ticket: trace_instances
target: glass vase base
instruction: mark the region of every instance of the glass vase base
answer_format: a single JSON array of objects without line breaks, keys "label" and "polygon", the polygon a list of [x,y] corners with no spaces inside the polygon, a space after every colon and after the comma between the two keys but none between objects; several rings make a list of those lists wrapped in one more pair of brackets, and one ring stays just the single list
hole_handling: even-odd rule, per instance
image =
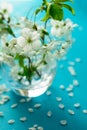
[{"label": "glass vase base", "polygon": [[28,97],[37,97],[45,93],[48,88],[48,86],[45,87],[36,89],[28,90],[30,89],[26,90],[28,89],[19,89],[15,88],[13,91],[17,94],[21,96]]}]

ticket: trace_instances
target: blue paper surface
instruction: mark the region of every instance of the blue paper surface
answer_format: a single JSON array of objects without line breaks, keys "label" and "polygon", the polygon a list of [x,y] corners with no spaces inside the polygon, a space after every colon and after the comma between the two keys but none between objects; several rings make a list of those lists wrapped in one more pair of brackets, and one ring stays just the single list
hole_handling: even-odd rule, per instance
[{"label": "blue paper surface", "polygon": [[[19,103],[19,99],[23,98],[18,96],[14,93],[12,91],[8,93],[11,99],[9,102],[3,105],[0,105],[0,111],[4,111],[4,117],[0,117],[0,130],[28,130],[28,128],[33,126],[34,124],[38,124],[38,125],[43,127],[44,129],[45,130],[81,130],[87,130],[87,115],[83,113],[83,109],[87,109],[87,1],[83,1],[75,0],[74,2],[74,6],[76,14],[75,16],[71,16],[70,12],[66,11],[65,15],[66,19],[67,17],[71,18],[74,22],[78,24],[80,26],[73,32],[73,36],[76,40],[72,47],[69,51],[67,55],[67,60],[63,61],[62,59],[59,63],[56,75],[53,83],[49,90],[53,93],[49,97],[45,94],[39,97],[35,98],[34,98],[28,103]],[[24,0],[26,1],[21,0],[17,1],[13,0],[14,1],[11,0],[11,2],[14,6],[14,11],[13,15],[18,16],[26,15],[27,10],[31,7],[33,8],[40,4],[42,0],[31,0],[29,3],[29,0]],[[59,85],[64,84],[66,89],[70,83],[71,84],[74,79],[78,80],[80,85],[74,89],[74,95],[73,97],[69,97],[66,91],[59,88]],[[70,61],[74,61],[75,62],[75,66],[74,67],[78,76],[74,76],[76,77],[71,76],[67,69],[68,65],[69,66],[68,62]],[[65,106],[64,110],[59,109],[58,106],[59,102],[56,101],[56,97],[62,97],[62,102]],[[68,121],[66,122],[68,122],[66,126],[61,126],[59,122],[64,119]],[[4,79],[0,80],[0,84],[6,83],[8,81],[8,77],[5,75]],[[74,108],[73,104],[78,102],[82,105],[79,109]],[[72,109],[75,111],[75,115],[70,115],[67,111],[68,109]],[[41,108],[35,110],[34,105],[37,103],[41,103]],[[15,123],[11,125],[9,125],[7,121],[11,119],[15,119]],[[27,117],[27,121],[23,122],[19,121],[20,117],[24,117],[25,116]],[[12,110],[11,105],[15,103],[18,103],[18,107],[13,109]],[[50,109],[52,112],[52,117],[47,117],[47,113]],[[80,57],[81,61],[82,62],[76,64],[75,59]],[[34,111],[33,113],[28,113],[28,108],[34,108]],[[65,66],[63,67],[65,68],[60,68],[61,65]],[[1,76],[3,74],[1,73],[0,73]]]}]

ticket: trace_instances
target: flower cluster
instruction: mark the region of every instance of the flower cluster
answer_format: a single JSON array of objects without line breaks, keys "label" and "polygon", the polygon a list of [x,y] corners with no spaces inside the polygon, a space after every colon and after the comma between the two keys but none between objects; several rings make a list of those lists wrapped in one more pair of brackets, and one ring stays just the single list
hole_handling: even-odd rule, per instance
[{"label": "flower cluster", "polygon": [[0,5],[0,20],[3,19],[7,20],[8,21],[10,13],[12,12],[12,6],[9,2],[9,4],[6,2],[2,2]]},{"label": "flower cluster", "polygon": [[61,20],[63,21],[58,21],[52,20],[51,25],[52,23],[52,27],[51,32],[54,36],[60,37],[59,38],[63,36],[70,35],[70,33],[73,29],[73,28],[77,26],[77,24],[73,24],[73,22],[69,19],[64,20],[66,21]]},{"label": "flower cluster", "polygon": [[[37,77],[35,76],[41,77],[42,74],[45,69],[48,71],[56,66],[56,60],[58,60],[62,58],[66,53],[67,51],[71,46],[73,41],[72,38],[72,32],[75,26],[76,28],[77,24],[75,24],[69,19],[61,20],[61,21],[53,19],[49,20],[50,30],[46,20],[45,25],[45,27],[40,26],[36,23],[34,23],[27,18],[23,17],[17,22],[19,23],[15,23],[14,27],[18,28],[19,32],[19,34],[15,35],[12,34],[15,34],[16,34],[14,29],[13,28],[14,32],[12,30],[10,31],[13,37],[9,40],[7,37],[2,39],[1,49],[0,56],[0,62],[2,62],[11,66],[11,73],[10,73],[13,78],[14,79],[22,82],[25,80],[30,82],[31,84],[32,78],[33,77]],[[6,5],[3,7],[4,6],[0,6],[0,24],[2,20],[2,19],[7,20],[8,24],[9,15],[8,15],[12,9],[11,6],[12,5]],[[0,34],[1,36],[1,31]]]},{"label": "flower cluster", "polygon": [[1,39],[4,35],[7,36],[5,35],[10,34],[14,35],[10,26],[10,23],[11,19],[10,15],[12,11],[12,5],[11,4],[6,2],[2,2],[0,5],[0,37]]}]

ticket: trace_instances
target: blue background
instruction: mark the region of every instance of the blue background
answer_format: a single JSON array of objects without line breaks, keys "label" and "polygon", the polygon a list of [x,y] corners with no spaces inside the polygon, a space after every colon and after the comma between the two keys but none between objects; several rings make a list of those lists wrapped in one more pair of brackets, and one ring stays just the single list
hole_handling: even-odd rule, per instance
[{"label": "blue background", "polygon": [[[52,93],[49,97],[45,94],[39,97],[33,99],[28,103],[24,103],[22,104],[18,102],[22,98],[11,92],[7,94],[10,95],[11,99],[9,102],[3,105],[0,105],[0,111],[3,111],[5,116],[2,118],[0,118],[0,130],[19,130],[19,129],[23,130],[27,130],[27,129],[35,124],[37,124],[41,126],[43,126],[44,130],[83,130],[87,130],[87,115],[82,113],[82,109],[87,109],[87,2],[86,0],[80,1],[82,0],[75,0],[74,3],[73,7],[75,8],[76,16],[72,16],[67,10],[64,17],[70,17],[74,22],[78,24],[80,29],[75,29],[73,36],[76,40],[71,49],[69,50],[66,61],[63,61],[63,60],[59,62],[59,66],[64,64],[64,68],[62,69],[58,66],[58,69],[53,83],[50,89]],[[26,14],[29,7],[33,7],[33,8],[41,3],[41,0],[32,0],[30,3],[29,0],[22,1],[22,0],[17,1],[13,1],[11,0],[11,2],[14,6],[14,12],[15,16],[21,16]],[[66,91],[60,90],[59,87],[60,84],[64,84],[66,88],[69,84],[71,84],[73,79],[77,79],[79,81],[80,85],[80,86],[75,88],[74,91],[74,97],[70,97],[68,96]],[[77,77],[72,77],[68,71],[67,70],[68,65],[68,61],[75,61],[75,57],[76,59],[77,57],[81,58],[81,62],[75,64],[75,69],[77,73]],[[58,103],[59,104],[56,100],[56,96],[61,96],[63,99],[63,104],[65,105],[65,109],[61,111],[58,107]],[[27,109],[31,106],[32,109],[35,103],[40,103],[42,104],[41,108],[37,109],[34,110],[34,113],[29,113]],[[66,119],[69,123],[65,126],[61,126],[59,122],[59,121],[63,119]],[[23,123],[19,121],[19,118],[23,116],[25,116],[29,119],[27,121]],[[67,109],[71,109],[75,110],[75,115],[73,116],[69,115],[67,111]],[[77,109],[73,107],[73,104],[77,102],[80,102],[81,106],[81,108]],[[48,118],[46,114],[49,110],[51,110],[53,114],[51,118]],[[15,124],[11,125],[7,123],[9,119],[15,119]],[[5,83],[8,81],[6,74],[4,78],[5,79],[0,80],[0,84]],[[19,103],[18,104],[17,108],[13,109],[12,110],[10,106],[15,103]],[[0,75],[2,75],[1,72]]]}]

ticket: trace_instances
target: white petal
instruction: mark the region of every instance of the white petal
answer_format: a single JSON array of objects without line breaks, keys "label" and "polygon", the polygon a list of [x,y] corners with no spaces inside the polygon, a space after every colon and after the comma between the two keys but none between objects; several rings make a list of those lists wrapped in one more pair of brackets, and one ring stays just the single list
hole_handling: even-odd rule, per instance
[{"label": "white petal", "polygon": [[40,35],[41,34],[37,33],[37,31],[34,31],[32,35],[34,40],[36,40],[40,39]]},{"label": "white petal", "polygon": [[7,10],[8,13],[11,13],[12,11],[12,5],[10,3],[3,1],[5,2],[2,2],[0,6],[1,10]]},{"label": "white petal", "polygon": [[22,29],[21,33],[24,38],[27,39],[29,39],[27,38],[32,36],[31,33],[32,35],[32,30],[27,28],[23,28],[25,29]]},{"label": "white petal", "polygon": [[41,44],[40,40],[36,40],[36,41],[32,43],[32,49],[37,50],[39,50],[41,48]]},{"label": "white petal", "polygon": [[18,39],[17,37],[17,42],[18,46],[23,47],[27,44],[26,43],[25,37],[24,39],[21,35]]}]

